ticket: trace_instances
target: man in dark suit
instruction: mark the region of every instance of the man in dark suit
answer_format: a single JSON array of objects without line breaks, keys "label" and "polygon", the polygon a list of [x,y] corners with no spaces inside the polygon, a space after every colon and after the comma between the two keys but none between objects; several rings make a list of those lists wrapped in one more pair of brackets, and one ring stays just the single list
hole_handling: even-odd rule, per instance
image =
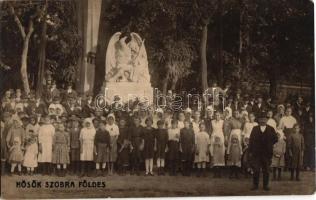
[{"label": "man in dark suit", "polygon": [[249,145],[249,152],[250,154],[254,172],[253,179],[253,185],[252,190],[257,190],[259,185],[260,168],[262,169],[263,175],[263,189],[267,191],[270,190],[268,186],[269,182],[269,166],[270,166],[273,153],[273,145],[277,142],[278,138],[274,128],[266,124],[267,120],[266,113],[262,112],[258,118],[259,125],[253,128],[250,136]]},{"label": "man in dark suit", "polygon": [[263,101],[263,99],[261,95],[260,94],[257,98],[257,103],[253,105],[252,110],[253,114],[254,112],[256,117],[258,117],[259,116],[261,112],[265,112],[266,110],[266,106]]}]

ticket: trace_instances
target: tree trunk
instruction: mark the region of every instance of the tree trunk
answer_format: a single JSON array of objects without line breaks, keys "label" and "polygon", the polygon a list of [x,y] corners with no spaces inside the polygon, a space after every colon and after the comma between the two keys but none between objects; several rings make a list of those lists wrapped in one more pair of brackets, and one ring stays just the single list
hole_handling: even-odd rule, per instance
[{"label": "tree trunk", "polygon": [[29,45],[29,37],[24,38],[23,47],[21,58],[21,66],[20,70],[21,78],[22,81],[25,94],[29,94],[30,93],[30,89],[29,84],[27,70],[27,60]]},{"label": "tree trunk", "polygon": [[[249,71],[249,67],[251,63],[251,53],[249,49],[250,39],[249,27],[250,23],[248,19],[248,12],[247,8],[244,4],[243,0],[239,0],[239,50],[238,61],[240,69],[241,75],[245,73],[245,71],[248,75]],[[249,83],[249,79],[245,80]]]},{"label": "tree trunk", "polygon": [[201,37],[200,46],[200,50],[201,68],[201,72],[202,88],[204,92],[208,87],[207,72],[207,60],[206,55],[207,41],[208,27],[208,23],[209,22],[203,24],[203,25]]},{"label": "tree trunk", "polygon": [[110,12],[112,3],[113,3],[113,0],[103,0],[102,2],[101,9],[99,29],[98,38],[98,42],[96,54],[95,68],[95,72],[94,87],[93,89],[94,95],[97,95],[104,84],[106,67],[105,64],[105,59],[107,47],[109,41],[112,35],[113,34],[114,34],[113,30],[112,25],[109,20],[105,18],[108,13]]},{"label": "tree trunk", "polygon": [[273,101],[277,101],[278,100],[277,97],[277,93],[278,81],[276,72],[274,72],[270,74],[269,79],[270,86],[269,88],[269,92],[270,96]]},{"label": "tree trunk", "polygon": [[223,85],[224,74],[223,63],[223,54],[222,56],[223,48],[223,25],[222,8],[222,0],[218,0],[219,6],[218,10],[219,24],[219,59],[219,68],[218,81],[220,85]]},{"label": "tree trunk", "polygon": [[168,80],[169,79],[168,76],[169,73],[167,73],[167,75],[163,81],[162,93],[165,95],[167,94]]},{"label": "tree trunk", "polygon": [[177,78],[173,78],[172,81],[171,90],[174,92],[175,91],[178,80]]},{"label": "tree trunk", "polygon": [[21,35],[23,39],[23,47],[21,57],[21,66],[20,70],[21,78],[23,85],[24,91],[27,96],[30,92],[30,89],[27,71],[27,59],[28,55],[29,45],[30,38],[34,30],[32,18],[33,20],[34,16],[31,16],[29,20],[28,27],[27,31],[28,29],[27,35],[24,28],[21,22],[16,14],[13,6],[9,3],[9,11],[13,17],[16,24],[20,31]]},{"label": "tree trunk", "polygon": [[239,0],[239,52],[238,50],[239,56],[239,60],[238,58],[239,64],[242,64],[242,59],[243,43],[243,28],[242,30],[243,22],[243,15],[242,0]]},{"label": "tree trunk", "polygon": [[[36,95],[39,96],[40,96],[43,90],[43,82],[45,69],[46,53],[46,38],[47,30],[46,15],[47,13],[45,13],[45,14],[42,21],[42,25],[41,40],[39,54],[39,64],[37,82],[36,91]],[[45,1],[45,5],[47,9],[47,0]],[[45,11],[47,12],[47,10]]]}]

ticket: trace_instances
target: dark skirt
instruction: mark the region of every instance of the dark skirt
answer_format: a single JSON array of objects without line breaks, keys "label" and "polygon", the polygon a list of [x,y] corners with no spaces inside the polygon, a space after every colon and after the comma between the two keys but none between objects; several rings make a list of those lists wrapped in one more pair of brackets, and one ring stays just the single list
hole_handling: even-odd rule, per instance
[{"label": "dark skirt", "polygon": [[173,161],[178,160],[179,154],[179,142],[175,141],[172,141],[172,140],[168,142],[168,160]]},{"label": "dark skirt", "polygon": [[193,150],[192,152],[192,147],[186,147],[182,149],[181,156],[181,161],[189,161],[189,162],[193,161],[194,155]]},{"label": "dark skirt", "polygon": [[294,151],[293,150],[293,154],[290,158],[289,163],[289,168],[296,169],[298,168],[301,169],[303,165],[303,158],[302,151],[298,150]]},{"label": "dark skirt", "polygon": [[4,161],[7,159],[7,145],[5,144],[1,146],[1,160]]},{"label": "dark skirt", "polygon": [[145,144],[144,147],[143,153],[144,159],[153,159],[154,157],[154,146],[152,145]]},{"label": "dark skirt", "polygon": [[128,166],[129,164],[129,156],[130,150],[129,148],[125,148],[120,152],[118,154],[118,159],[117,161],[119,166]]},{"label": "dark skirt", "polygon": [[95,157],[95,162],[98,163],[104,163],[109,162],[109,151],[107,147],[107,144],[105,143],[99,143],[96,145],[97,151],[97,155]]},{"label": "dark skirt", "polygon": [[284,131],[284,137],[285,135],[287,142],[290,136],[293,132],[293,129],[291,128],[284,128],[283,133]]},{"label": "dark skirt", "polygon": [[157,144],[157,158],[161,158],[164,159],[166,155],[165,148],[166,150],[166,143],[161,143],[163,144]]},{"label": "dark skirt", "polygon": [[71,151],[71,156],[70,154],[71,160],[72,161],[80,161],[80,148],[72,148]]},{"label": "dark skirt", "polygon": [[132,162],[141,162],[143,158],[142,153],[137,147],[135,147],[132,152],[131,154],[131,158]]},{"label": "dark skirt", "polygon": [[284,156],[285,162],[285,167],[291,167],[288,165],[292,164],[290,162],[291,159],[289,155],[289,140],[291,133],[292,135],[293,129],[291,128],[284,128],[283,133],[284,131],[284,135],[286,138],[286,151]]}]

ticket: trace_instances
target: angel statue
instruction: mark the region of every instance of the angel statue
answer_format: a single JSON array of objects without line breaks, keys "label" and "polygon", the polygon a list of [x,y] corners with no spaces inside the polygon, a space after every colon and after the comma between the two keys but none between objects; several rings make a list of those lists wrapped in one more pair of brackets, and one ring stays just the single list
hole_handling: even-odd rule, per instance
[{"label": "angel statue", "polygon": [[128,82],[149,83],[150,81],[149,73],[148,68],[147,54],[145,49],[144,42],[138,34],[133,32],[130,34],[118,32],[112,36],[110,40],[107,48],[106,59],[106,73],[105,80],[108,82]]}]

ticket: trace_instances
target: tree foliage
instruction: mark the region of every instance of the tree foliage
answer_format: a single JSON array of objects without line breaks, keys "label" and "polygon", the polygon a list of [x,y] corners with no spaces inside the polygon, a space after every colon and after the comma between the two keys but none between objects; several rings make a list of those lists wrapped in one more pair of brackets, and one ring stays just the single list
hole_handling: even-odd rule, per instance
[{"label": "tree foliage", "polygon": [[[309,1],[285,0],[241,0],[237,1],[229,0],[210,1],[206,0],[116,0],[111,3],[110,9],[105,12],[103,20],[108,21],[111,27],[106,30],[112,34],[118,31],[125,32],[138,32],[145,40],[153,86],[162,89],[188,89],[195,85],[200,85],[203,72],[201,65],[201,35],[203,28],[207,27],[206,53],[207,69],[206,75],[210,82],[222,80],[230,81],[234,87],[242,87],[243,82],[251,92],[259,82],[268,81],[272,87],[270,89],[285,81],[295,84],[306,83],[313,84],[314,74],[313,70],[314,60],[313,4]],[[77,70],[77,60],[80,55],[81,39],[78,33],[76,4],[74,0],[67,1],[49,1],[47,12],[47,53],[46,67],[53,72],[54,78],[59,82],[73,81]],[[20,67],[18,56],[21,50],[22,39],[12,17],[6,13],[8,11],[6,3],[1,2],[2,11],[0,17],[1,22],[0,33],[2,47],[0,53],[1,66],[10,66],[12,73]],[[33,82],[37,70],[38,60],[37,56],[40,39],[40,21],[34,20],[34,33],[31,38],[28,62],[29,79]],[[42,5],[42,1],[19,1],[15,6],[16,12],[25,28],[30,17]]]},{"label": "tree foliage", "polygon": [[[46,70],[52,71],[55,79],[60,83],[70,81],[74,81],[77,62],[80,53],[81,43],[81,39],[78,34],[78,29],[76,16],[77,14],[75,1],[70,0],[68,1],[48,1],[48,5],[46,15],[46,22],[48,26],[47,34],[46,61]],[[0,53],[2,61],[13,69],[5,75],[8,76],[17,77],[13,74],[17,74],[20,67],[20,54],[23,44],[23,38],[20,33],[19,27],[17,27],[12,16],[9,5],[13,7],[17,16],[20,20],[23,27],[26,27],[27,32],[27,25],[34,14],[43,7],[44,1],[32,1],[10,1],[2,3],[1,7],[2,11],[0,22],[1,22],[0,32],[2,47]],[[43,17],[38,17],[32,21],[33,23],[34,31],[30,38],[29,51],[27,59],[28,69],[27,68],[29,82],[32,88],[35,88],[38,69],[38,55],[39,47],[41,42],[40,37],[41,32],[40,25]],[[9,85],[21,88],[21,81],[18,77],[7,83]]]}]

